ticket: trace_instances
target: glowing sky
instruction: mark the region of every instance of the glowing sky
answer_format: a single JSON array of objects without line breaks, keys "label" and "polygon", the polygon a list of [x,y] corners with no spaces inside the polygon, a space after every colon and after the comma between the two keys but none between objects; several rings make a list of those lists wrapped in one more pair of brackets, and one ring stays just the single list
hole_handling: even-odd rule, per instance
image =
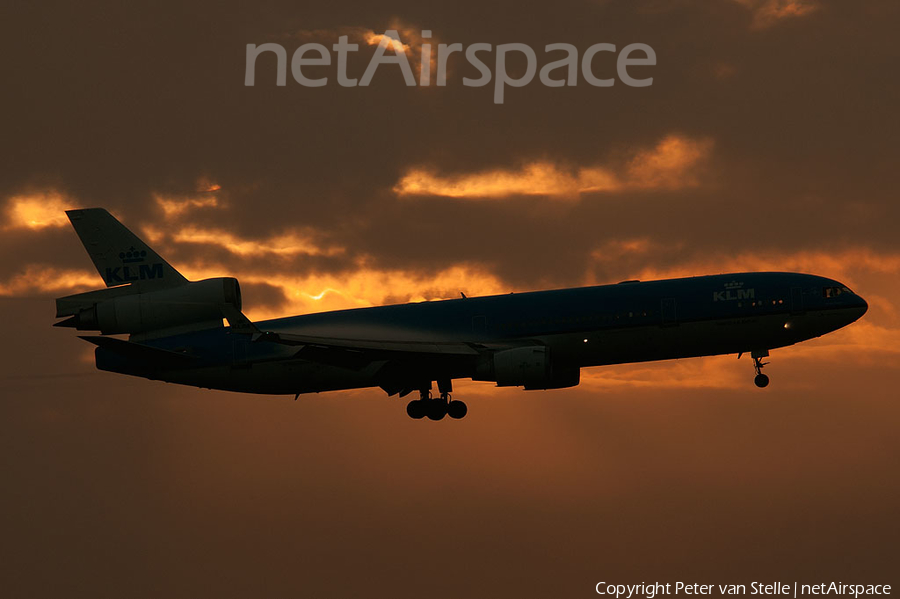
[{"label": "glowing sky", "polygon": [[[793,580],[898,583],[897,574],[900,348],[900,204],[897,192],[900,87],[897,83],[899,3],[790,0],[391,3],[308,4],[265,0],[252,6],[205,2],[15,4],[0,20],[0,63],[3,73],[0,190],[0,302],[8,317],[0,370],[1,586],[15,596],[250,596],[539,597],[592,595],[595,582]],[[98,287],[101,282],[62,212],[69,207],[106,206],[190,279],[233,274],[243,282],[245,310],[252,319],[349,307],[742,270],[792,270],[838,278],[871,304],[865,319],[836,334],[772,354],[769,389],[753,388],[751,362],[733,356],[588,370],[577,389],[538,393],[461,383],[455,392],[470,403],[463,422],[411,422],[401,402],[374,390],[314,395],[297,401],[195,390],[94,372],[90,348],[67,330],[53,329],[53,297]],[[492,88],[466,88],[458,80],[478,74],[452,54],[445,87],[406,87],[398,68],[381,67],[369,88],[274,86],[274,61],[259,60],[256,87],[243,87],[245,44],[335,43],[342,34],[361,46],[348,68],[360,76],[387,28],[397,29],[417,74],[425,28],[433,43],[647,44],[657,53],[653,87],[510,87],[501,106],[492,103]],[[616,64],[597,55],[597,74]]]}]

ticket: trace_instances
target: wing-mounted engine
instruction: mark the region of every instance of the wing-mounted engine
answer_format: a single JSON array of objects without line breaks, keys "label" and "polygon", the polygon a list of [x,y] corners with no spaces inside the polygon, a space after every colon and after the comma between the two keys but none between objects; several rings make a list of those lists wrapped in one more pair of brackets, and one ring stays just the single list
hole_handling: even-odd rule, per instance
[{"label": "wing-mounted engine", "polygon": [[70,317],[55,325],[84,330],[99,331],[103,334],[118,334],[123,333],[138,335],[175,329],[202,329],[222,326],[223,317],[235,311],[241,313],[241,292],[237,278],[225,277],[185,283],[181,286],[140,293],[135,287],[129,285],[73,295],[57,299],[57,318]]},{"label": "wing-mounted engine", "polygon": [[527,390],[536,390],[565,388],[578,385],[580,381],[580,368],[556,368],[550,356],[550,348],[543,346],[529,346],[501,350],[485,356],[479,363],[474,380],[496,381],[497,386],[522,386]]}]

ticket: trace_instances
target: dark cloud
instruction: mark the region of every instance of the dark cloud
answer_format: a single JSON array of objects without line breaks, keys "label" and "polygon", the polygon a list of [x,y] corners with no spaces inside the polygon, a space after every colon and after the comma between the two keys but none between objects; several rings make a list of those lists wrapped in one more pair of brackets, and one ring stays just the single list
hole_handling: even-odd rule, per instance
[{"label": "dark cloud", "polygon": [[[499,9],[398,6],[388,15],[369,7],[361,11],[264,4],[249,18],[239,19],[211,6],[110,9],[89,5],[76,11],[64,5],[37,15],[23,6],[8,23],[3,42],[10,51],[25,47],[29,26],[42,28],[41,46],[9,63],[8,121],[2,187],[7,194],[35,185],[59,186],[85,205],[110,205],[135,222],[155,217],[154,194],[183,194],[195,191],[198,178],[207,177],[223,186],[231,208],[202,218],[246,237],[265,237],[290,225],[315,227],[355,254],[371,255],[395,268],[416,268],[416,260],[449,264],[468,248],[491,243],[481,231],[507,230],[512,221],[518,234],[499,235],[505,250],[474,256],[507,277],[552,277],[557,269],[522,272],[520,257],[534,252],[534,238],[552,247],[568,246],[585,222],[642,230],[668,221],[647,216],[663,202],[677,203],[679,216],[697,226],[715,229],[705,198],[716,197],[730,230],[743,229],[731,239],[697,235],[736,250],[748,235],[780,228],[793,234],[772,234],[766,243],[815,244],[817,232],[852,226],[851,237],[865,233],[871,243],[892,247],[896,236],[883,223],[897,216],[889,184],[895,157],[897,87],[888,82],[897,49],[879,40],[890,39],[890,7],[859,9],[835,2],[758,32],[750,27],[751,11],[737,3],[604,3],[534,7],[528,18],[510,18]],[[583,48],[598,41],[650,43],[659,57],[652,88],[542,88],[510,89],[504,106],[493,105],[490,88],[465,88],[454,78],[445,89],[408,89],[399,85],[399,75],[386,71],[367,89],[274,87],[272,63],[261,63],[257,87],[243,88],[244,44],[277,40],[292,51],[297,30],[340,31],[342,27],[385,28],[398,18],[411,27],[431,27],[440,41],[525,41],[536,47],[563,39]],[[501,209],[409,205],[389,191],[410,167],[436,164],[449,173],[515,167],[523,161],[548,158],[577,166],[652,145],[671,132],[715,140],[712,178],[720,187],[648,198],[636,189],[582,199],[595,206],[560,211],[558,227],[549,227],[531,201],[513,202]],[[849,224],[841,215],[847,202],[868,202],[869,215]],[[365,48],[350,69],[360,74],[371,51]],[[714,73],[724,64],[734,73],[723,80]],[[391,251],[402,240],[416,251]],[[822,206],[810,216],[810,196]],[[457,64],[456,76],[473,75]]]},{"label": "dark cloud", "polygon": [[243,301],[249,306],[271,308],[279,308],[285,305],[287,301],[283,288],[263,283],[245,283],[241,285]]},{"label": "dark cloud", "polygon": [[[0,23],[3,122],[0,153],[0,296],[7,323],[0,367],[1,585],[10,596],[248,596],[575,596],[592,593],[595,582],[771,580],[893,582],[897,528],[896,353],[889,348],[898,326],[896,168],[900,133],[896,2],[820,2],[804,15],[758,21],[767,2],[619,1],[528,3],[505,1],[488,3],[296,3],[10,3]],[[82,206],[106,206],[155,243],[176,267],[206,275],[241,275],[246,305],[271,313],[296,307],[291,291],[317,295],[334,282],[366,280],[359,303],[450,296],[470,285],[500,291],[619,281],[640,273],[788,264],[852,278],[873,301],[860,342],[843,338],[844,353],[778,356],[765,397],[748,388],[664,386],[671,365],[652,365],[656,387],[631,384],[538,394],[462,386],[473,398],[468,419],[450,426],[407,421],[400,404],[375,391],[317,395],[297,401],[206,392],[95,372],[89,345],[51,326],[56,283],[71,271],[99,279],[69,226],[30,228],[11,217],[12,198],[49,191]],[[306,31],[383,30],[395,23],[432,30],[437,42],[524,42],[540,50],[547,43],[648,43],[657,54],[653,87],[509,88],[503,106],[492,103],[493,89],[461,86],[477,72],[456,60],[447,88],[406,89],[398,73],[380,69],[370,89],[275,87],[273,62],[260,61],[256,87],[243,87],[245,45],[276,41],[292,52]],[[650,189],[633,186],[566,199],[527,194],[486,201],[430,196],[400,197],[393,189],[410,169],[429,168],[448,176],[518,168],[541,160],[569,169],[624,163],[672,135],[713,143],[695,184]],[[246,250],[176,237],[188,228],[227,233]],[[167,217],[157,198],[218,200]],[[272,242],[292,234],[316,251],[273,253]],[[350,70],[360,77],[372,48],[351,59]],[[610,57],[597,57],[596,72],[614,72]]]}]

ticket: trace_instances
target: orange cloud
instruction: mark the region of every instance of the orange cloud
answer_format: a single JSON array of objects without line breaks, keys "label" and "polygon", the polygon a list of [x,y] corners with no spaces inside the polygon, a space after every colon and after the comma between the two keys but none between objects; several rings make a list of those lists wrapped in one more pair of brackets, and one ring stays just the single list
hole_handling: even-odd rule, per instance
[{"label": "orange cloud", "polygon": [[[421,272],[398,269],[372,269],[362,262],[355,270],[337,273],[318,273],[295,275],[289,273],[234,270],[215,265],[175,265],[190,281],[222,276],[235,276],[244,284],[263,283],[280,289],[288,300],[288,304],[275,308],[247,304],[244,309],[250,318],[259,320],[289,315],[399,303],[427,301],[460,297],[460,291],[469,296],[491,295],[509,291],[508,287],[494,275],[476,266],[460,264],[435,272]],[[100,278],[94,270],[62,269],[48,265],[27,265],[24,270],[4,281],[0,281],[0,297],[21,297],[31,295],[49,295],[60,296],[104,287]]]},{"label": "orange cloud", "polygon": [[700,185],[699,169],[711,153],[713,142],[708,139],[695,139],[673,134],[664,138],[653,148],[639,151],[623,166],[597,164],[573,169],[542,160],[531,162],[517,169],[500,169],[454,175],[441,175],[429,168],[414,168],[409,170],[392,189],[401,196],[436,195],[446,197],[472,199],[498,199],[521,195],[537,195],[566,200],[578,199],[581,194],[592,192],[613,192],[628,189],[676,189]]},{"label": "orange cloud", "polygon": [[[900,293],[900,254],[882,254],[863,247],[829,251],[768,252],[754,251],[726,257],[714,256],[697,258],[666,268],[653,267],[653,257],[659,254],[662,246],[647,237],[607,241],[590,254],[594,265],[602,264],[606,272],[618,265],[638,264],[636,271],[624,273],[622,278],[656,279],[724,272],[779,270],[809,272],[833,277],[855,287],[870,303],[870,311],[863,320],[833,334],[798,345],[778,355],[779,363],[788,364],[788,359],[811,362],[878,364],[895,361],[900,350],[900,318],[895,299]],[[251,299],[244,309],[254,321],[295,314],[399,303],[458,298],[461,291],[472,297],[516,291],[490,271],[473,264],[458,264],[436,272],[376,268],[362,257],[353,269],[341,272],[293,274],[274,268],[270,271],[234,269],[215,264],[175,265],[191,280],[220,276],[235,276],[247,285],[264,284],[277,288],[288,301],[280,305],[254,305]],[[735,366],[731,357],[606,367],[584,371],[584,386],[600,390],[653,387],[680,388],[735,388],[746,384],[750,364]],[[167,243],[180,242],[216,245],[241,255],[291,255],[344,250],[318,247],[302,235],[289,234],[261,241],[247,240],[215,230],[186,228],[171,234],[152,232],[154,243],[159,242],[164,255]],[[50,265],[32,264],[5,280],[0,280],[0,297],[20,297],[34,294],[59,296],[104,286],[94,270],[62,269]],[[615,281],[594,281],[591,267],[585,275],[586,283],[606,283]],[[642,162],[652,164],[655,158]]]},{"label": "orange cloud", "polygon": [[[802,272],[830,277],[845,283],[864,297],[869,304],[869,310],[863,321],[849,328],[854,338],[831,334],[826,338],[833,341],[840,340],[841,345],[868,346],[886,349],[900,346],[900,313],[895,298],[900,297],[900,254],[880,254],[868,248],[857,247],[829,252],[824,251],[770,252],[763,251],[747,252],[726,257],[718,256],[694,258],[679,264],[664,268],[648,265],[659,249],[651,243],[644,245],[637,243],[630,250],[612,251],[606,245],[592,253],[592,259],[602,273],[618,273],[618,279],[634,278],[644,280],[654,280],[729,272],[776,271]],[[587,279],[591,284],[616,282],[609,280],[599,280],[589,270]],[[869,325],[876,325],[882,329],[865,329]],[[868,335],[865,341],[857,336]]]},{"label": "orange cloud", "polygon": [[[610,240],[606,242],[600,247],[591,252],[591,258],[596,262],[612,262],[619,263],[623,258],[636,257],[642,257],[653,251],[657,252],[663,250],[662,246],[646,237],[638,238],[616,240]],[[669,251],[676,250],[670,244],[664,248]]]},{"label": "orange cloud", "polygon": [[412,169],[394,186],[394,191],[401,195],[435,195],[457,198],[502,198],[514,195],[545,195],[560,198],[576,198],[581,193],[591,191],[613,191],[621,188],[621,183],[613,173],[599,167],[568,170],[547,161],[538,161],[526,165],[517,170],[500,169],[478,173],[452,176],[442,176],[425,169]]},{"label": "orange cloud", "polygon": [[196,185],[196,192],[202,195],[170,196],[157,193],[153,195],[153,199],[162,210],[167,219],[178,217],[191,210],[198,208],[222,208],[226,206],[215,194],[223,188],[206,176],[198,178]]},{"label": "orange cloud", "polygon": [[220,207],[220,204],[216,196],[212,195],[199,197],[177,198],[166,197],[159,195],[154,195],[154,200],[162,209],[166,219],[182,216],[186,212],[194,208],[211,207]]},{"label": "orange cloud", "polygon": [[802,357],[830,359],[846,359],[850,349],[858,358],[862,352],[873,352],[887,357],[893,361],[897,361],[897,354],[900,354],[900,328],[892,328],[883,326],[869,318],[864,318],[850,326],[809,343],[798,345],[796,355]]},{"label": "orange cloud", "polygon": [[344,253],[345,249],[337,246],[323,247],[313,241],[313,236],[300,231],[291,231],[264,239],[247,239],[219,229],[205,228],[198,226],[186,226],[179,229],[162,229],[145,224],[141,229],[148,242],[163,247],[169,242],[186,243],[219,247],[239,256],[261,256],[270,255],[287,257],[301,255],[313,256],[318,255],[332,256]]},{"label": "orange cloud", "polygon": [[431,44],[432,48],[430,61],[431,84],[435,82],[437,58],[436,50],[438,43],[437,38],[422,38],[420,28],[404,22],[397,18],[393,18],[385,30],[394,30],[398,32],[399,39],[393,39],[381,33],[376,33],[373,29],[356,26],[347,26],[330,29],[300,30],[293,35],[302,40],[315,40],[322,43],[327,43],[336,41],[338,37],[346,35],[352,41],[361,42],[371,46],[380,45],[398,54],[405,54],[413,67],[420,73],[422,68],[422,45],[426,43]]},{"label": "orange cloud", "polygon": [[[231,252],[243,256],[272,254],[282,256],[309,255],[336,255],[344,252],[344,248],[334,247],[323,248],[317,245],[309,238],[297,233],[290,233],[269,238],[265,240],[255,240],[243,239],[224,231],[197,227],[185,227],[171,234],[171,238],[176,242],[202,244],[218,246]],[[156,240],[162,235],[159,231],[154,231],[150,236]]]},{"label": "orange cloud", "polygon": [[402,43],[401,39],[396,39],[386,36],[383,34],[377,34],[373,31],[369,31],[364,34],[364,39],[368,45],[381,45],[386,48],[390,48],[397,53],[408,53],[410,49],[409,45]]},{"label": "orange cloud", "polygon": [[[832,277],[853,286],[861,273],[866,272],[880,275],[887,274],[900,274],[900,254],[880,254],[870,249],[857,247],[834,252],[816,251],[801,251],[790,253],[758,251],[742,253],[727,257],[716,256],[702,259],[695,259],[690,262],[666,268],[648,266],[635,273],[635,278],[648,279],[661,279],[691,276],[701,273],[717,273],[755,271],[789,271],[804,272]],[[593,256],[595,260],[605,260],[603,252],[595,252]]]},{"label": "orange cloud", "polygon": [[756,29],[761,29],[769,27],[784,19],[802,17],[812,13],[820,8],[819,0],[734,0],[752,11],[753,19],[750,27]]},{"label": "orange cloud", "polygon": [[[604,391],[618,391],[624,389],[682,389],[686,388],[739,389],[752,389],[752,362],[746,354],[739,361],[734,354],[730,355],[632,364],[612,365],[582,370],[581,386],[589,390]],[[788,372],[808,363],[831,363],[833,367],[858,365],[895,364],[900,353],[900,329],[883,327],[864,319],[850,326],[825,336],[784,348],[773,350],[769,362],[784,376],[779,376],[779,385],[806,386],[810,384],[809,379],[792,377]]]},{"label": "orange cloud", "polygon": [[[434,273],[417,272],[398,269],[371,269],[362,264],[356,270],[340,273],[320,273],[297,276],[286,274],[269,275],[249,272],[240,274],[238,278],[249,283],[264,283],[281,288],[288,300],[287,304],[275,310],[264,307],[245,306],[249,318],[257,320],[295,314],[322,312],[332,310],[375,306],[396,303],[419,302],[460,297],[460,291],[470,296],[478,296],[502,293],[509,289],[495,275],[477,267],[463,264],[450,267]],[[191,276],[202,272],[190,271]],[[203,275],[213,271],[204,269]]]},{"label": "orange cloud", "polygon": [[[257,321],[289,315],[398,303],[425,301],[459,297],[460,290],[472,297],[506,292],[509,288],[491,273],[471,265],[457,265],[435,273],[424,273],[399,270],[370,269],[362,263],[356,270],[342,273],[295,276],[281,273],[271,274],[257,271],[231,272],[212,266],[180,269],[192,280],[235,274],[244,284],[263,283],[281,289],[288,302],[275,307],[245,303],[244,310],[252,320]],[[900,327],[887,325],[883,315],[869,313],[866,318],[835,333],[790,347],[773,351],[773,369],[778,369],[779,385],[795,388],[810,384],[809,379],[793,373],[826,363],[849,368],[862,366],[889,367],[895,364],[900,353]],[[660,389],[751,389],[752,366],[748,356],[739,362],[734,355],[588,368],[582,371],[582,389],[599,393]],[[102,287],[98,276],[91,271],[58,269],[41,265],[32,265],[8,281],[0,282],[0,297],[21,297],[37,293],[57,296]],[[467,395],[495,395],[492,384],[471,384],[461,381]]]},{"label": "orange cloud", "polygon": [[420,28],[403,22],[395,17],[390,24],[387,30],[394,30],[398,32],[399,40],[388,38],[371,30],[366,30],[362,37],[368,45],[381,45],[392,48],[397,53],[403,53],[408,56],[417,72],[421,74],[423,62],[422,44],[431,44],[431,52],[429,58],[430,85],[434,85],[437,72],[437,52],[438,42],[437,38],[422,38]]},{"label": "orange cloud", "polygon": [[9,198],[6,209],[7,221],[6,228],[20,228],[38,230],[50,227],[61,227],[69,223],[65,210],[75,207],[71,201],[55,190],[30,194],[19,195]]},{"label": "orange cloud", "polygon": [[196,188],[198,192],[213,193],[222,189],[221,185],[211,180],[209,177],[204,176],[199,178],[197,184]]},{"label": "orange cloud", "polygon": [[713,144],[711,139],[692,139],[676,135],[669,135],[663,139],[652,149],[640,152],[630,161],[627,168],[628,180],[632,187],[652,189],[677,189],[685,187],[693,187],[699,185],[697,166],[710,155]]},{"label": "orange cloud", "polygon": [[602,391],[615,391],[625,389],[656,388],[691,388],[732,389],[746,387],[752,372],[752,363],[747,357],[747,362],[742,365],[732,356],[714,356],[703,358],[633,364],[613,365],[582,370],[581,386],[589,390]]},{"label": "orange cloud", "polygon": [[65,295],[83,290],[105,287],[102,280],[94,270],[63,269],[41,264],[26,265],[23,270],[5,281],[0,281],[0,297],[20,297],[32,295],[54,294]]}]

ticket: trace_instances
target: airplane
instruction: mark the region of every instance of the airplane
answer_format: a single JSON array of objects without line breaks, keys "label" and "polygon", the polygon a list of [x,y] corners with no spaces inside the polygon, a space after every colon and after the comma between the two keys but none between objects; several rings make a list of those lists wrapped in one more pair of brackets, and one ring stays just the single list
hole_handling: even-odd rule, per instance
[{"label": "airplane", "polygon": [[[451,397],[453,379],[469,379],[533,390],[561,389],[579,385],[581,368],[608,365],[727,354],[751,354],[757,387],[766,387],[770,380],[762,371],[770,351],[823,335],[855,322],[868,310],[865,300],[838,281],[819,276],[787,272],[747,272],[641,282],[633,280],[607,285],[445,300],[334,311],[252,322],[242,312],[240,283],[230,276],[191,282],[103,208],[68,210],[67,215],[107,287],[56,299],[58,326],[100,333],[79,337],[94,344],[97,369],[195,387],[252,393],[293,395],[334,390],[379,387],[392,396],[419,393],[405,408],[412,419],[461,419],[468,413],[467,403]],[[432,383],[437,382],[438,395],[432,395]]]}]

